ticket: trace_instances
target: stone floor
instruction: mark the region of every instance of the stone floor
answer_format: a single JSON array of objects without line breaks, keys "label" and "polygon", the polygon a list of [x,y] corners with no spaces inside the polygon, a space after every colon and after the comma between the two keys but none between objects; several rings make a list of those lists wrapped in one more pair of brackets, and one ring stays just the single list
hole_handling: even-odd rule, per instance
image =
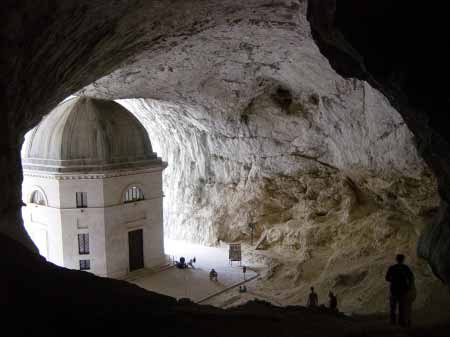
[{"label": "stone floor", "polygon": [[[216,247],[208,247],[192,244],[188,244],[184,242],[165,239],[165,252],[172,259],[178,260],[182,255],[188,262],[191,258],[196,257],[195,269],[180,269],[173,267],[158,272],[147,270],[141,270],[131,274],[126,280],[148,290],[178,298],[189,298],[196,302],[245,281],[242,266],[238,262],[234,262],[231,266],[228,260],[228,246]],[[218,282],[209,280],[209,271],[213,268],[218,272]],[[245,279],[247,280],[257,276],[256,272],[247,268]]]}]

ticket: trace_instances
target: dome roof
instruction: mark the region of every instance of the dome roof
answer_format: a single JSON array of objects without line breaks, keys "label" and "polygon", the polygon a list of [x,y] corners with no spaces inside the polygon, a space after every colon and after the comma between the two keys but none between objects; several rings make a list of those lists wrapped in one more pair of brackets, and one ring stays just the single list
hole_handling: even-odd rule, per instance
[{"label": "dome roof", "polygon": [[161,161],[152,150],[151,142],[145,129],[135,117],[127,110],[116,102],[85,97],[77,97],[61,103],[32,130],[26,136],[25,143],[22,149],[22,161],[24,169],[60,172],[85,172],[162,165]]}]

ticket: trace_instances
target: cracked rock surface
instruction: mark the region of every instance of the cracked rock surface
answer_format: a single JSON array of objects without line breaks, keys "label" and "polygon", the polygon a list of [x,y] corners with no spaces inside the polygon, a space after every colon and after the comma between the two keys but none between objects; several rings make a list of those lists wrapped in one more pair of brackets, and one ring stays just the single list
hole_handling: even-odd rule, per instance
[{"label": "cracked rock surface", "polygon": [[352,78],[344,79],[333,70],[312,39],[304,4],[288,6],[284,3],[257,6],[255,1],[232,12],[232,17],[211,15],[198,31],[185,35],[168,36],[118,70],[83,89],[80,94],[116,99],[136,115],[148,130],[154,148],[170,165],[164,172],[165,206],[165,230],[169,237],[207,244],[250,240],[249,222],[256,223],[255,236],[268,268],[262,288],[278,302],[295,305],[303,302],[310,284],[315,284],[324,295],[329,288],[337,291],[343,307],[348,310],[371,311],[386,311],[384,272],[396,253],[405,252],[417,275],[417,285],[424,294],[415,304],[421,308],[427,303],[428,295],[438,286],[425,263],[417,258],[415,250],[419,235],[438,208],[439,202],[435,178],[416,151],[413,136],[400,115],[383,95],[366,82]]}]

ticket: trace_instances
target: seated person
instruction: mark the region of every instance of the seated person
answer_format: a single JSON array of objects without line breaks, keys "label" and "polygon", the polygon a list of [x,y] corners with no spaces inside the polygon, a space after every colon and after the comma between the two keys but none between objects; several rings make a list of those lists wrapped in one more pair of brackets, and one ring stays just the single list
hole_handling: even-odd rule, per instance
[{"label": "seated person", "polygon": [[187,268],[187,264],[185,263],[185,259],[184,257],[180,257],[180,261],[177,261],[176,264],[177,268],[183,269]]},{"label": "seated person", "polygon": [[210,281],[211,280],[219,281],[218,280],[218,276],[217,272],[213,269],[212,268],[209,274]]},{"label": "seated person", "polygon": [[195,268],[193,264],[194,263],[193,259],[190,259],[188,263],[187,262],[187,267],[189,267],[189,265],[192,269],[196,269]]}]

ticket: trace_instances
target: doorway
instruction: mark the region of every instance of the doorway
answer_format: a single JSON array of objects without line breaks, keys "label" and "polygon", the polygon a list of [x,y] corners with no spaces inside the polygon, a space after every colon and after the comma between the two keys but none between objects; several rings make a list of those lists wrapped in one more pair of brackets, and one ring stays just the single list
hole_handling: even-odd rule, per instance
[{"label": "doorway", "polygon": [[143,268],[144,267],[143,244],[143,230],[139,229],[128,232],[129,254],[129,267],[130,271]]}]

